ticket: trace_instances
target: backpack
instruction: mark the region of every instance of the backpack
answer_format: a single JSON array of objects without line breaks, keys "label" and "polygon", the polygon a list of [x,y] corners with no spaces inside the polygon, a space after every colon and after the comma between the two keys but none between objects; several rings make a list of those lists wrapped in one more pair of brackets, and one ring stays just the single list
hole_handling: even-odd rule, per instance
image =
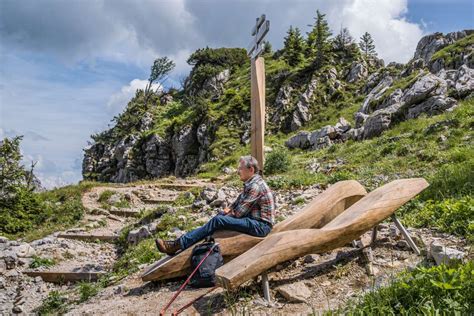
[{"label": "backpack", "polygon": [[[215,277],[215,271],[223,265],[223,258],[218,244],[215,244],[214,240],[210,239],[209,241],[206,241],[194,247],[191,256],[191,271],[194,271],[205,257],[208,256],[202,263],[199,267],[194,275],[192,276],[189,284],[193,287],[198,288],[211,287],[215,286],[216,282]],[[208,253],[212,249],[211,253],[208,255]]]}]

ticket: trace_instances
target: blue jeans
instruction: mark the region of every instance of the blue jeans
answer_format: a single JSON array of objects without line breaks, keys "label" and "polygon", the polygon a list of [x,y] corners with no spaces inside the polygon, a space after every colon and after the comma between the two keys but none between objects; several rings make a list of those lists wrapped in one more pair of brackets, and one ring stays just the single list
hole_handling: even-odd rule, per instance
[{"label": "blue jeans", "polygon": [[249,217],[237,218],[220,214],[215,216],[206,224],[187,233],[179,238],[179,241],[183,250],[189,247],[208,236],[211,236],[216,230],[229,230],[236,231],[258,237],[265,237],[272,229],[271,225],[253,218]]}]

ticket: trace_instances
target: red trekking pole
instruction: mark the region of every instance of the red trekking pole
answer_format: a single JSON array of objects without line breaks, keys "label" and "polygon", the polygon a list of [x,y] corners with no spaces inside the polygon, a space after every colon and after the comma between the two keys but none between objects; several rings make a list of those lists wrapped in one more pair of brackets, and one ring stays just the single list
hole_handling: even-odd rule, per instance
[{"label": "red trekking pole", "polygon": [[[193,276],[197,271],[199,268],[203,263],[207,257],[211,254],[215,247],[219,243],[214,243],[208,252],[204,257],[199,263],[186,280],[181,286],[172,298],[168,303],[160,312],[160,316],[164,316],[164,315],[166,311],[185,287],[190,281]],[[178,311],[173,313],[173,315],[178,315],[175,313],[179,313],[189,306],[195,301],[205,295],[205,294],[204,294],[186,305],[186,306]],[[207,295],[210,291],[206,293]],[[214,290],[215,288],[211,289]]]}]

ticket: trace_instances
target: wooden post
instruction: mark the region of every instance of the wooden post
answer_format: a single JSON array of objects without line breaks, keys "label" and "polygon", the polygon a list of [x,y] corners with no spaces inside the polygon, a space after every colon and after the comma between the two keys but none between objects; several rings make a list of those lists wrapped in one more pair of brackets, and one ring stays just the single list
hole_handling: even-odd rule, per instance
[{"label": "wooden post", "polygon": [[251,60],[251,155],[258,160],[260,170],[263,170],[264,162],[264,141],[265,119],[265,78],[264,57],[260,57]]}]

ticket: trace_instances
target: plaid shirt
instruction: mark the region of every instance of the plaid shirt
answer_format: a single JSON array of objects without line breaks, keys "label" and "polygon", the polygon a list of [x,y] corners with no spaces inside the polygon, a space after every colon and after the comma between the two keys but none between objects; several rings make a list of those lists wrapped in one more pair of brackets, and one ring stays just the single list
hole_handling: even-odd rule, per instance
[{"label": "plaid shirt", "polygon": [[243,191],[232,204],[229,208],[233,211],[234,217],[239,218],[247,216],[250,216],[256,219],[265,221],[273,225],[275,213],[275,201],[274,196],[270,189],[260,175],[256,174],[244,183],[244,187]]}]

